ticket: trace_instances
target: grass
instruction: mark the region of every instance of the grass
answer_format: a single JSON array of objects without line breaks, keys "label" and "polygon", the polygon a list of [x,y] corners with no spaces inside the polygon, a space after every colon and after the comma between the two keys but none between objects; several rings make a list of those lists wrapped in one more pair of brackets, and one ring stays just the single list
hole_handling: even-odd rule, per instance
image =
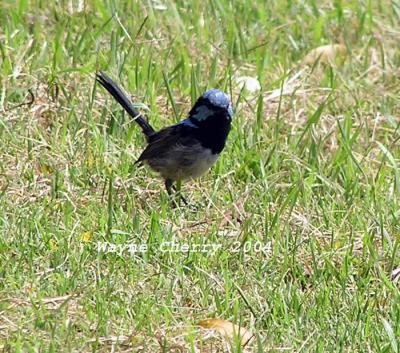
[{"label": "grass", "polygon": [[[78,1],[2,0],[0,7],[0,345],[3,352],[119,351],[160,352],[398,352],[400,348],[400,288],[390,275],[399,266],[400,124],[399,68],[400,8],[399,1],[277,1],[261,2],[216,0],[212,1]],[[142,134],[105,91],[95,85],[94,74],[100,68],[119,81],[157,129],[185,117],[196,98],[207,88],[216,87],[230,92],[237,112],[227,146],[213,169],[199,181],[183,183],[182,190],[191,206],[172,209],[161,181],[148,169],[132,166],[145,144]],[[196,325],[201,320],[214,317],[228,320],[251,330],[257,338],[245,347],[203,330]],[[336,42],[346,49],[331,63],[322,55],[309,67],[303,60],[312,49]],[[163,251],[166,243],[217,246],[213,252]],[[239,76],[257,77],[262,88],[259,94],[248,94],[235,83]],[[128,245],[148,247],[144,252],[129,252]]]}]

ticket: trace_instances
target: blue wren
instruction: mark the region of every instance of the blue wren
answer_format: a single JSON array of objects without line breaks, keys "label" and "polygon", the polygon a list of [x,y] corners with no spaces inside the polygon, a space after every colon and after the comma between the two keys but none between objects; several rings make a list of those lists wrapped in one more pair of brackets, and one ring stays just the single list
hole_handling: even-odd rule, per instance
[{"label": "blue wren", "polygon": [[146,137],[148,144],[138,159],[136,163],[145,163],[161,175],[164,179],[167,192],[171,194],[174,182],[203,175],[216,161],[219,155],[224,148],[226,140],[230,130],[233,116],[233,110],[229,97],[220,90],[214,89],[205,92],[196,102],[190,111],[188,118],[174,125],[156,131],[134,107],[130,100],[114,81],[103,72],[98,72],[97,80],[117,101],[138,124]]}]

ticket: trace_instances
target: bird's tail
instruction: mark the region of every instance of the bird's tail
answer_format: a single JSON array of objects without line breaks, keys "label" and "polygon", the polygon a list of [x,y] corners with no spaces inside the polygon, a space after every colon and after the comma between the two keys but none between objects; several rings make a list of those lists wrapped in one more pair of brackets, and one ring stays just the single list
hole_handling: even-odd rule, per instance
[{"label": "bird's tail", "polygon": [[96,75],[97,82],[101,84],[116,100],[139,125],[146,136],[148,138],[156,132],[153,128],[147,121],[134,107],[130,100],[127,96],[117,84],[108,76],[103,72],[99,71]]}]

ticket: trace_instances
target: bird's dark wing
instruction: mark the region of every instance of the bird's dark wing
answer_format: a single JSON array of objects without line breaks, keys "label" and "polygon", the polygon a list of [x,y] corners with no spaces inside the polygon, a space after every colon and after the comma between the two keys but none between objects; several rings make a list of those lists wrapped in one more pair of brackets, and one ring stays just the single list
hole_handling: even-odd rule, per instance
[{"label": "bird's dark wing", "polygon": [[180,146],[184,148],[192,146],[199,144],[199,142],[192,132],[193,128],[187,126],[181,125],[175,125],[163,129],[151,136],[149,143],[146,148],[142,153],[137,161],[138,162],[154,159],[161,159],[166,157],[170,154],[172,150],[176,150]]}]

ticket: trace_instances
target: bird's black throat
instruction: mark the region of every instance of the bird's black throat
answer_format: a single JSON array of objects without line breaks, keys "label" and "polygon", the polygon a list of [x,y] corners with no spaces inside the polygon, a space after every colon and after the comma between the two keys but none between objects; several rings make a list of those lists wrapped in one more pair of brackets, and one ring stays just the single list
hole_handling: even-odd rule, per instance
[{"label": "bird's black throat", "polygon": [[229,133],[231,126],[231,120],[227,118],[226,114],[217,113],[214,115],[210,116],[206,119],[202,121],[196,121],[197,128],[195,128],[193,132],[195,136],[200,142],[203,147],[211,149],[213,154],[219,154],[223,149],[225,145],[227,137]]}]

